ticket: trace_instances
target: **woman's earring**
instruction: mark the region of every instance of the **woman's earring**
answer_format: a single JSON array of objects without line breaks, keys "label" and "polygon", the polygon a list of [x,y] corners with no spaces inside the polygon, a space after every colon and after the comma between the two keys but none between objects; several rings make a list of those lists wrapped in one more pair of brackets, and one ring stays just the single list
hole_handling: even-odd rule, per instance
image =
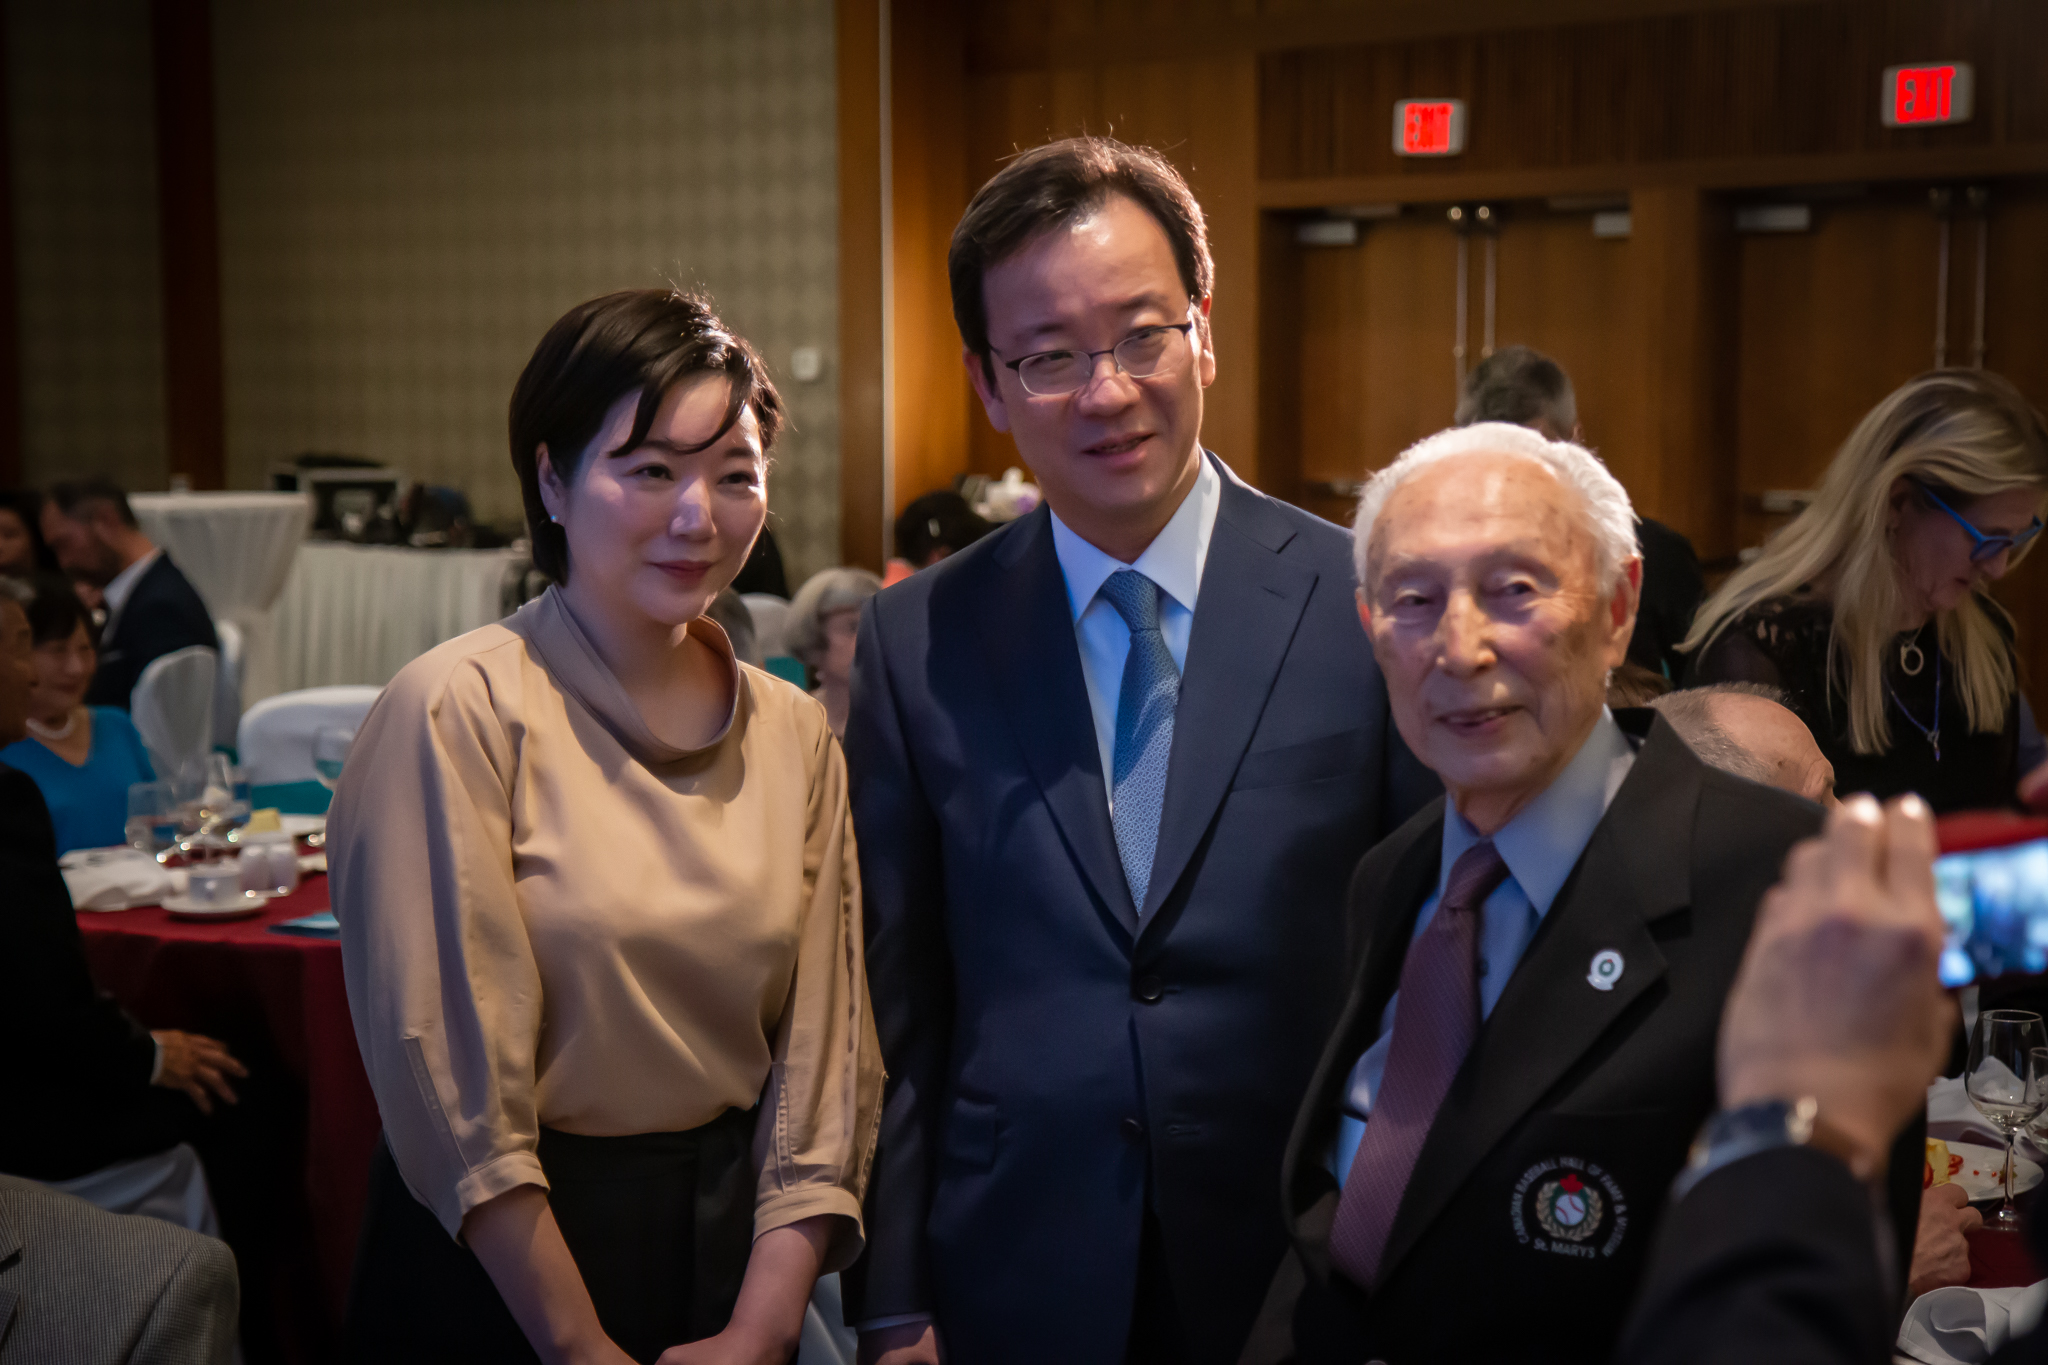
[{"label": "woman's earring", "polygon": [[559,516],[551,515],[549,519],[551,523],[560,526],[561,522]]}]

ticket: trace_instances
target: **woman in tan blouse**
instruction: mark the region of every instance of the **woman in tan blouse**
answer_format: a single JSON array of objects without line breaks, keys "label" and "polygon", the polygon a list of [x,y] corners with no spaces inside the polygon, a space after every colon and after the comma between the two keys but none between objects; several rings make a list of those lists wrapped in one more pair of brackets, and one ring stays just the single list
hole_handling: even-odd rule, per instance
[{"label": "woman in tan blouse", "polygon": [[843,759],[818,703],[763,671],[739,664],[705,608],[741,567],[765,519],[765,451],[782,423],[782,406],[757,357],[699,301],[656,290],[600,298],[568,313],[544,338],[513,393],[510,432],[538,563],[557,584],[504,622],[447,642],[396,677],[361,728],[329,817],[332,886],[356,1031],[385,1123],[348,1326],[352,1356],[380,1361],[747,1362],[788,1359],[816,1276],[849,1263],[862,1247],[860,1200],[876,1136],[882,1075],[866,993],[857,874]]}]

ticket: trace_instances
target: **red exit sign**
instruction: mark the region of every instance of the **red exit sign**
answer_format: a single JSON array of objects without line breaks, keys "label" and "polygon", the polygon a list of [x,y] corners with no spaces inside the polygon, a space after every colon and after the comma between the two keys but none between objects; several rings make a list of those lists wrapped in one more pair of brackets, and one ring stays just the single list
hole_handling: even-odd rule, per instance
[{"label": "red exit sign", "polygon": [[1466,125],[1464,101],[1452,99],[1412,99],[1396,101],[1393,112],[1392,146],[1395,154],[1405,156],[1447,156],[1460,154],[1464,149]]},{"label": "red exit sign", "polygon": [[1974,75],[1972,66],[1964,61],[1893,66],[1884,71],[1881,89],[1881,120],[1888,128],[1952,124],[1967,121],[1973,112]]}]

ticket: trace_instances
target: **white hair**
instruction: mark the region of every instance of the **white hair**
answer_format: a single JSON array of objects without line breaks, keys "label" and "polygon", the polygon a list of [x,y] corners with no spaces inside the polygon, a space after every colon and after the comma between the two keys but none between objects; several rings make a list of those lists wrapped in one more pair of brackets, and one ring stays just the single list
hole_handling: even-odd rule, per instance
[{"label": "white hair", "polygon": [[1359,586],[1365,586],[1374,533],[1381,511],[1396,489],[1416,474],[1447,459],[1484,454],[1509,454],[1539,463],[1580,496],[1594,544],[1596,574],[1603,592],[1610,592],[1627,562],[1638,554],[1634,512],[1626,490],[1599,459],[1579,444],[1549,441],[1530,428],[1503,422],[1486,422],[1441,431],[1414,444],[1369,479],[1361,494],[1354,523],[1354,563]]}]

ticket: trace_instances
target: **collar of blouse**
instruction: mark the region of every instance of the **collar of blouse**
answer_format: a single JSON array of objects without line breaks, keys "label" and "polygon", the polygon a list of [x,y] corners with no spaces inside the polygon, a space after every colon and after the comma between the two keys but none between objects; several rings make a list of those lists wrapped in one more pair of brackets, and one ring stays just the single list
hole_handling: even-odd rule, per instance
[{"label": "collar of blouse", "polygon": [[648,725],[614,674],[610,671],[566,605],[558,588],[551,585],[543,595],[523,607],[507,624],[527,639],[554,680],[604,725],[624,747],[642,762],[651,765],[673,763],[717,750],[742,722],[742,698],[747,695],[747,683],[725,631],[707,616],[690,621],[687,631],[713,650],[726,670],[732,702],[724,723],[712,739],[698,748],[679,748],[659,738]]}]

